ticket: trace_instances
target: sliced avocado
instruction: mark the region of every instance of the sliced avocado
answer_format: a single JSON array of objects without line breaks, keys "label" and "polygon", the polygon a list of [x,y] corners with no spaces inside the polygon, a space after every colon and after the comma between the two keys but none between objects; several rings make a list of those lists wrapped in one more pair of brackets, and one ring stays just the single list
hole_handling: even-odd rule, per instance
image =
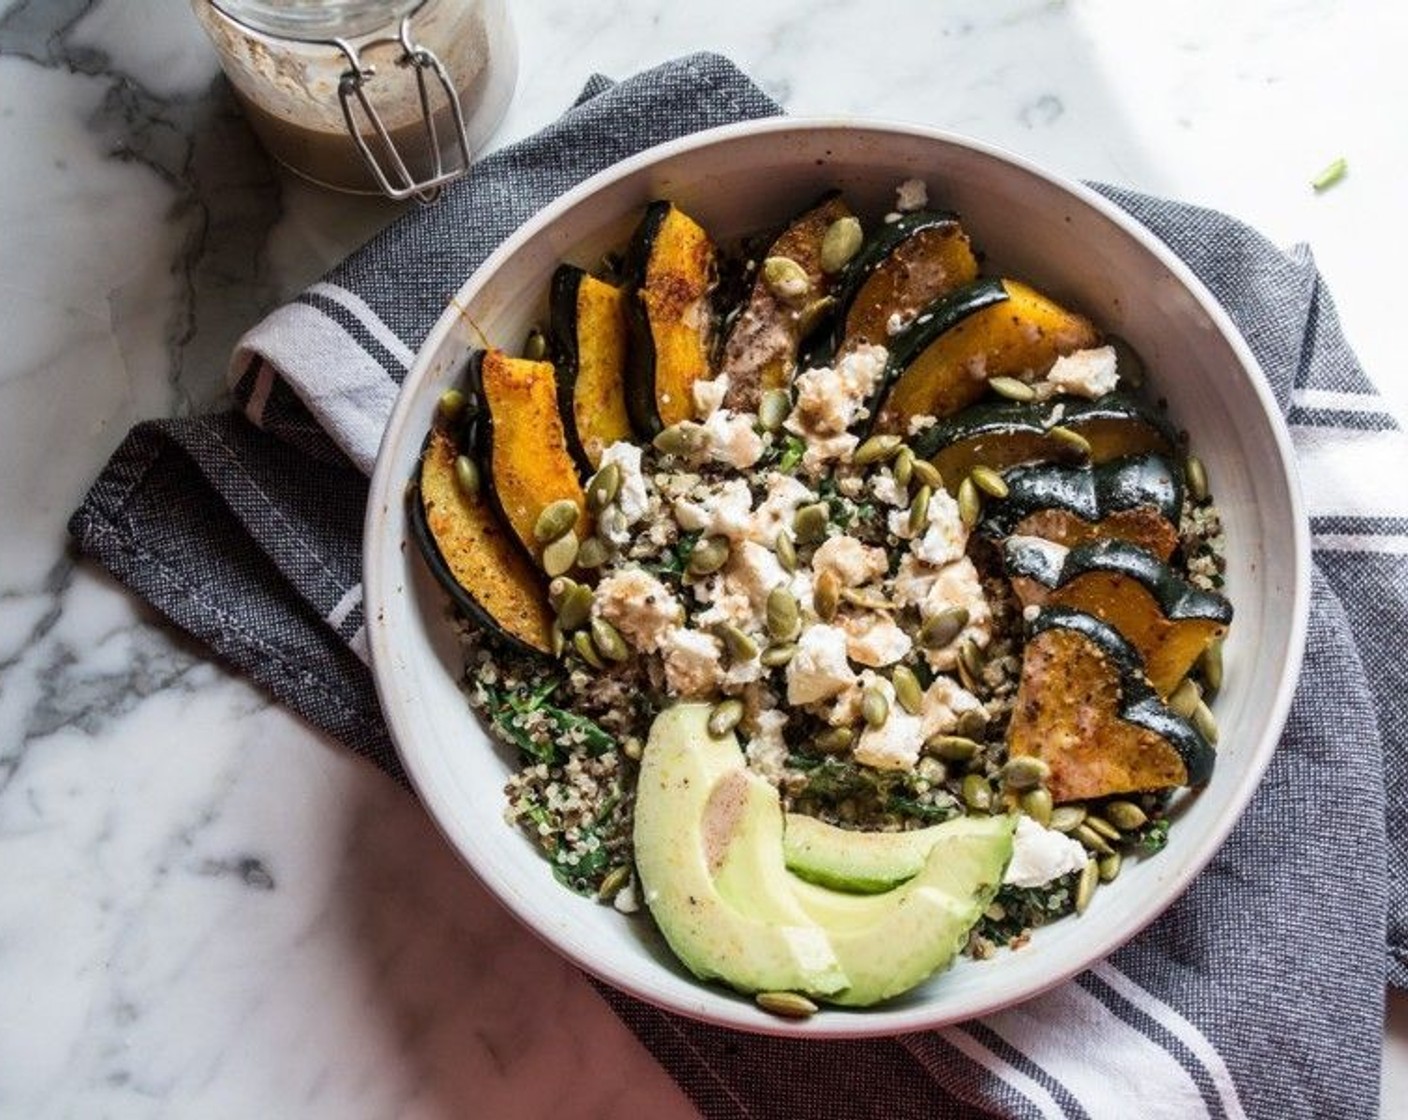
[{"label": "sliced avocado", "polygon": [[[782,815],[777,792],[767,781],[749,771],[735,736],[712,737],[707,731],[709,704],[680,704],[666,710],[655,720],[642,756],[635,810],[634,841],[636,865],[646,903],[666,940],[685,966],[702,979],[718,979],[743,991],[797,991],[819,996],[839,991],[849,983],[823,929],[810,919],[791,894],[791,878],[782,859]],[[715,877],[727,866],[724,882],[732,884],[729,897],[719,889]]]},{"label": "sliced avocado", "polygon": [[828,931],[829,941],[851,983],[843,992],[821,994],[829,1002],[847,1006],[866,1006],[902,993],[948,965],[965,945],[969,932],[995,896],[1012,853],[1014,817],[1000,816],[985,818],[968,818],[935,826],[935,830],[946,833],[935,842],[921,871],[909,882],[883,894],[863,895],[835,891],[794,877],[793,891],[803,910]]},{"label": "sliced avocado", "polygon": [[791,813],[786,816],[784,839],[784,858],[789,871],[810,882],[837,890],[866,894],[884,892],[914,877],[924,866],[931,851],[940,838],[953,837],[970,828],[987,828],[981,818],[962,818],[926,828],[902,832],[866,832],[840,828],[805,815]]}]

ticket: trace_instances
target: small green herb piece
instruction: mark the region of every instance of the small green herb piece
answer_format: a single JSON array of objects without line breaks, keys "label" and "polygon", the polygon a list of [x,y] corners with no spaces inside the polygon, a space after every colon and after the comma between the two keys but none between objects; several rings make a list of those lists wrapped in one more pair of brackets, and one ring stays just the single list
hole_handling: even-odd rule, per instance
[{"label": "small green herb piece", "polygon": [[1346,176],[1348,169],[1347,159],[1341,156],[1329,164],[1317,175],[1312,179],[1311,184],[1315,192],[1321,193],[1333,186]]},{"label": "small green herb piece", "polygon": [[1137,836],[1136,845],[1144,854],[1153,854],[1162,850],[1168,842],[1169,830],[1169,822],[1166,817],[1149,823]]},{"label": "small green herb piece", "polygon": [[792,473],[800,463],[806,450],[806,442],[794,435],[788,435],[785,439],[783,445],[783,451],[776,468],[780,472],[786,474]]}]

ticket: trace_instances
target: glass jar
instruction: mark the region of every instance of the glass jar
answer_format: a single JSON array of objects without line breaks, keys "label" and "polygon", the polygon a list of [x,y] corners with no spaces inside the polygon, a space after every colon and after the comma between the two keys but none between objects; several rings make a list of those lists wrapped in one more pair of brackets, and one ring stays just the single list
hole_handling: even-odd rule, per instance
[{"label": "glass jar", "polygon": [[503,0],[193,0],[194,11],[217,49],[223,69],[256,134],[272,157],[308,180],[342,191],[431,201],[445,183],[462,174],[504,116],[518,75],[516,44]]}]

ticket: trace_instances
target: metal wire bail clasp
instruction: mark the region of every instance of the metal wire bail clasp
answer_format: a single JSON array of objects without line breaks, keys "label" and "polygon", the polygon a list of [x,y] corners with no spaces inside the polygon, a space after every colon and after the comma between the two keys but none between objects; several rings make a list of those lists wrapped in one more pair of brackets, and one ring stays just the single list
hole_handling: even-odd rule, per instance
[{"label": "metal wire bail clasp", "polygon": [[[380,39],[364,45],[368,48],[399,43],[403,52],[396,65],[414,68],[432,167],[430,176],[419,180],[409,171],[384,122],[367,95],[366,85],[375,75],[375,66],[363,66],[358,49],[341,37],[330,41],[347,56],[350,67],[339,80],[339,98],[347,127],[367,167],[384,194],[397,201],[414,197],[421,203],[435,202],[443,186],[466,173],[472,161],[464,115],[456,90],[444,65],[433,52],[418,45],[411,38],[410,16],[401,19],[397,39]],[[437,80],[451,111],[461,163],[446,171],[441,151],[427,72]],[[390,173],[383,167],[358,125],[354,101],[375,131],[390,164]]]}]

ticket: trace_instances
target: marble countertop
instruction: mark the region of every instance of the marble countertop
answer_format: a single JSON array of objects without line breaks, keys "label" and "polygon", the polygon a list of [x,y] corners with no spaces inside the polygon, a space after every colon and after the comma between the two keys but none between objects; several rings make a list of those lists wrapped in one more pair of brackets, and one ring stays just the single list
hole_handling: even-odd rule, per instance
[{"label": "marble countertop", "polygon": [[[243,329],[395,216],[392,206],[328,195],[274,173],[254,148],[184,0],[12,0],[0,3],[0,290],[0,851],[0,1116],[367,1117],[693,1115],[688,1102],[581,979],[516,926],[470,879],[410,797],[218,666],[65,549],[64,522],[106,457],[138,419],[203,410],[220,402],[226,354]],[[593,70],[621,76],[673,55],[708,47],[731,55],[793,113],[850,113],[925,121],[994,141],[1064,172],[1215,205],[1253,222],[1282,244],[1308,240],[1333,288],[1352,343],[1401,416],[1408,416],[1408,370],[1385,292],[1408,252],[1400,205],[1408,151],[1400,110],[1408,101],[1408,20],[1401,5],[1305,0],[1189,3],[785,0],[776,3],[526,0],[512,5],[523,49],[519,90],[496,143],[527,135],[566,106]],[[1390,1000],[1385,1089],[1390,1113],[1408,1101],[1408,999]],[[1345,181],[1317,196],[1309,179],[1341,154],[1351,165]]]}]

